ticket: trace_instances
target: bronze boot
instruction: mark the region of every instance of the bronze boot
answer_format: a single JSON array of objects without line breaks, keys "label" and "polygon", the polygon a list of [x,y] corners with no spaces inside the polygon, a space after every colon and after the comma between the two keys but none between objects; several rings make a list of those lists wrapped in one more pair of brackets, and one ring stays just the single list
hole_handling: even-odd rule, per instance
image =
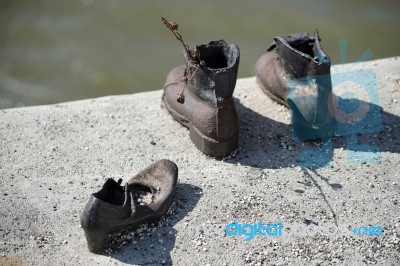
[{"label": "bronze boot", "polygon": [[306,33],[298,33],[285,37],[274,37],[274,43],[267,49],[267,53],[260,57],[256,64],[256,75],[258,83],[264,92],[273,100],[288,107],[291,111],[291,116],[292,130],[294,138],[298,140],[329,139],[333,134],[335,127],[335,121],[334,114],[330,113],[329,108],[333,106],[332,87],[330,71],[331,62],[329,57],[323,52],[320,43],[320,38],[316,30],[314,36],[310,36]]},{"label": "bronze boot", "polygon": [[[207,44],[196,46],[202,65],[194,66],[189,63],[188,55],[184,51],[186,65],[181,65],[171,70],[166,79],[162,99],[166,108],[174,119],[189,129],[191,140],[199,150],[208,155],[218,157],[230,154],[237,149],[238,141],[238,120],[234,102],[232,96],[236,83],[240,54],[238,46],[234,44],[227,45],[225,41],[222,40],[218,41],[213,41]],[[182,81],[185,75],[187,81]]]},{"label": "bronze boot", "polygon": [[167,213],[169,208],[172,203],[177,181],[178,171],[176,164],[168,160],[160,160],[144,169],[133,177],[122,187],[120,184],[122,180],[116,181],[112,179],[108,179],[99,192],[92,194],[81,215],[81,225],[84,231],[86,237],[89,250],[94,253],[101,253],[107,246],[108,248],[114,234],[119,233],[125,230],[141,224],[155,221]]}]

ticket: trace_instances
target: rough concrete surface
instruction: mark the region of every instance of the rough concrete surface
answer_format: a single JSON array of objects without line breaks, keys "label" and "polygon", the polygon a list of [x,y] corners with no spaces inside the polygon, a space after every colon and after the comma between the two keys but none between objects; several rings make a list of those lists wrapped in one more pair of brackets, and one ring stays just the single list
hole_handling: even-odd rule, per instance
[{"label": "rough concrete surface", "polygon": [[[347,142],[347,136],[332,139],[333,151],[331,160],[325,168],[305,168],[301,153],[305,151],[315,150],[329,157],[330,151],[315,142],[297,142],[291,139],[290,112],[264,95],[253,78],[239,79],[234,94],[240,122],[240,147],[236,155],[219,160],[208,157],[199,152],[190,141],[188,130],[173,120],[161,105],[162,90],[131,95],[113,96],[52,105],[0,110],[0,201],[0,265],[120,265],[129,264],[152,265],[262,265],[358,265],[367,264],[400,265],[400,170],[400,58],[391,58],[361,63],[335,66],[332,73],[341,73],[369,69],[376,73],[382,126],[379,131],[356,135],[359,143],[380,149],[372,161],[352,160],[352,156],[364,155]],[[108,177],[127,179],[154,161],[164,158],[175,161],[179,168],[179,182],[174,203],[168,215],[157,223],[137,228],[119,239],[123,246],[104,255],[96,255],[88,252],[79,216],[91,193],[98,191]],[[235,221],[244,224],[260,221],[264,224],[283,222],[283,233],[282,237],[256,236],[248,242],[243,235],[230,237],[225,234],[225,226]],[[349,230],[363,225],[384,227],[384,236],[357,236]],[[287,235],[295,225],[313,229],[314,233]],[[324,230],[327,225],[336,226],[343,231],[331,234]],[[351,92],[358,85],[350,82],[347,87]]]}]

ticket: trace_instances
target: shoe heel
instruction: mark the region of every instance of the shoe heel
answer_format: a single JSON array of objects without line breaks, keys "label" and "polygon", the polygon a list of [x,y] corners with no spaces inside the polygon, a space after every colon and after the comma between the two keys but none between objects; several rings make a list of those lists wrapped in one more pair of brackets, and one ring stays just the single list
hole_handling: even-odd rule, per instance
[{"label": "shoe heel", "polygon": [[93,253],[100,254],[104,250],[107,245],[106,244],[108,238],[108,234],[92,231],[88,231],[84,230],[85,236],[86,236],[87,244],[89,251]]},{"label": "shoe heel", "polygon": [[217,141],[213,139],[207,137],[201,134],[194,126],[189,126],[190,133],[190,137],[192,141],[199,150],[204,153],[211,156],[216,157],[221,157],[230,154],[236,150],[238,146],[238,137],[225,141]]}]

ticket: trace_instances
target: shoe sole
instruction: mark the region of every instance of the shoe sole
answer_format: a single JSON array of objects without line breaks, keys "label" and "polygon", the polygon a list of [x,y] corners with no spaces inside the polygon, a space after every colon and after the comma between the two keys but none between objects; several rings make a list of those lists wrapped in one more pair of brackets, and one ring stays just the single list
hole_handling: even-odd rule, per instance
[{"label": "shoe sole", "polygon": [[163,100],[163,102],[167,110],[175,120],[185,127],[189,129],[189,134],[190,138],[196,147],[198,149],[205,154],[210,156],[217,157],[222,157],[228,155],[232,153],[237,149],[238,143],[238,137],[225,141],[218,141],[206,136],[199,131],[186,117],[180,114],[171,108],[167,102]]},{"label": "shoe sole", "polygon": [[274,101],[285,106],[289,108],[289,107],[286,101],[279,97],[273,94],[265,87],[264,86],[258,77],[256,79],[257,83],[263,92],[270,98]]},{"label": "shoe sole", "polygon": [[[121,240],[121,235],[127,235],[133,231],[134,229],[143,224],[149,224],[160,220],[167,212],[161,214],[155,215],[150,218],[144,219],[135,223],[131,225],[128,225],[122,229],[114,231],[109,233],[99,232],[95,232],[87,230],[83,230],[87,241],[87,246],[90,252],[97,254],[104,254],[106,250],[113,250],[117,249],[123,245],[124,245]],[[172,199],[170,204],[172,204]]]}]

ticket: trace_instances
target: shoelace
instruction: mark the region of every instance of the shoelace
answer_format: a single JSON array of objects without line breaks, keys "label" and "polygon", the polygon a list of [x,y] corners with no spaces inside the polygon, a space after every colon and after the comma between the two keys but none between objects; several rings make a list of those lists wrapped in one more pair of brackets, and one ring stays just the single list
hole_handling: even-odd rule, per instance
[{"label": "shoelace", "polygon": [[[124,189],[125,195],[129,195],[130,199],[131,207],[132,214],[135,213],[136,209],[136,204],[134,200],[134,196],[132,191],[130,191],[128,187],[129,187],[127,181],[124,186]],[[118,184],[121,184],[122,183],[122,179],[119,179],[118,182]]]}]

